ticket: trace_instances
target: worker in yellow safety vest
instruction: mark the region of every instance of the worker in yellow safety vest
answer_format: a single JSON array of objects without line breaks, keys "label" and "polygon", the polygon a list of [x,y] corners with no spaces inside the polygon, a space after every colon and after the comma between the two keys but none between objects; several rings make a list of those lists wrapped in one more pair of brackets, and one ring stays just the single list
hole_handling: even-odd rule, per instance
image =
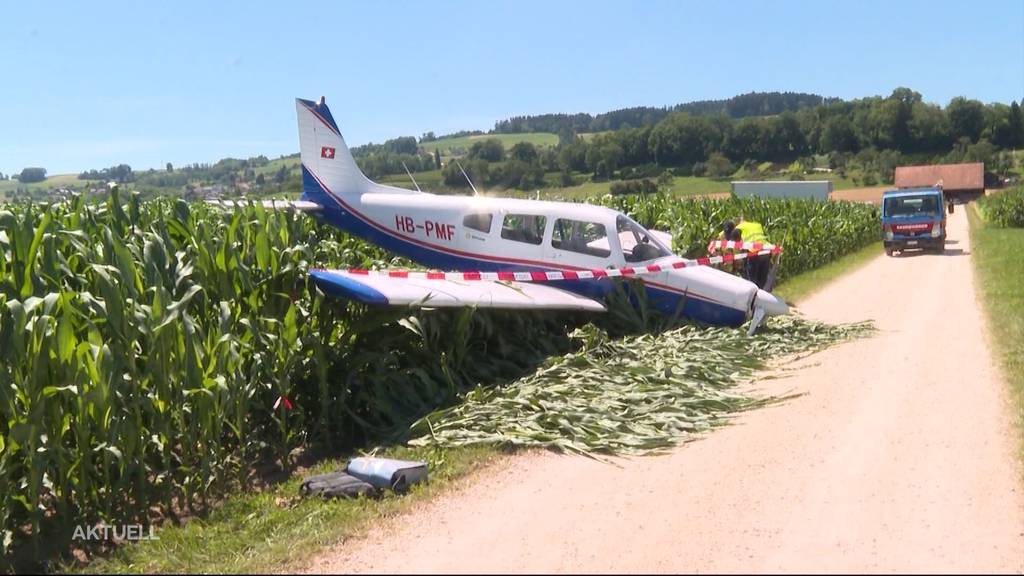
[{"label": "worker in yellow safety vest", "polygon": [[739,223],[735,226],[740,232],[743,242],[756,242],[767,243],[768,239],[764,232],[763,226],[760,223],[746,220],[743,215],[739,215]]},{"label": "worker in yellow safety vest", "polygon": [[[746,260],[746,277],[760,288],[764,287],[768,278],[771,262],[771,255],[749,257]],[[761,224],[757,222],[746,220],[741,213],[735,228],[739,232],[744,243],[752,242],[769,243],[768,239]]]}]

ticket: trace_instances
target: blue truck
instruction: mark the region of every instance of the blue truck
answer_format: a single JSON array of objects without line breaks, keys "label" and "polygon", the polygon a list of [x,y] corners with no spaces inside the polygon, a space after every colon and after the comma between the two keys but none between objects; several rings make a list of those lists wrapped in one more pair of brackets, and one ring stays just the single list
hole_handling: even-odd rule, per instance
[{"label": "blue truck", "polygon": [[[941,188],[916,188],[890,191],[884,193],[882,199],[882,224],[883,242],[886,255],[891,256],[897,251],[901,252],[907,249],[925,249],[942,253],[945,247],[946,233],[946,204],[944,194]],[[952,213],[952,203],[948,209]]]}]

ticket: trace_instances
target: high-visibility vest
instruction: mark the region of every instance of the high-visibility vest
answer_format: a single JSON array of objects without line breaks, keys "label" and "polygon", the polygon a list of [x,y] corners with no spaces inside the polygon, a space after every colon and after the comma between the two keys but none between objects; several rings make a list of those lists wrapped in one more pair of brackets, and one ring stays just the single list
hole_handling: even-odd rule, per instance
[{"label": "high-visibility vest", "polygon": [[751,221],[744,221],[737,224],[736,227],[741,233],[743,242],[767,242],[768,239],[764,232],[762,225],[759,223]]}]

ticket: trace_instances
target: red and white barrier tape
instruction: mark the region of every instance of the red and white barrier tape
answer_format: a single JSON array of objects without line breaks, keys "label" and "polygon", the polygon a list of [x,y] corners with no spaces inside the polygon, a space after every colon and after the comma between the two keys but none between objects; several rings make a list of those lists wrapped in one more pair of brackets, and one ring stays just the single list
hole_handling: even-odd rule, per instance
[{"label": "red and white barrier tape", "polygon": [[[709,253],[713,253],[718,249],[734,249],[758,252],[767,249],[773,250],[778,247],[770,243],[754,242],[743,242],[720,240],[714,240],[709,243],[707,249]],[[781,252],[781,247],[777,249]]]},{"label": "red and white barrier tape", "polygon": [[436,280],[545,282],[550,281],[624,277],[632,277],[658,273],[673,269],[728,263],[745,259],[749,257],[781,253],[781,248],[772,247],[753,252],[746,252],[734,254],[726,254],[695,259],[685,259],[663,264],[654,264],[645,266],[603,269],[551,271],[489,272],[476,271],[442,272],[409,271],[401,270],[371,270],[357,269],[325,271],[365,276]]}]

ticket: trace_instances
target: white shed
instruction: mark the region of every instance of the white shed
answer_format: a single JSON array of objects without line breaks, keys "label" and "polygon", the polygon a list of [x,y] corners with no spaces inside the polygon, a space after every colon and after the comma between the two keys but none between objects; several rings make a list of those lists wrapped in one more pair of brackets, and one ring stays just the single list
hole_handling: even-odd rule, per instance
[{"label": "white shed", "polygon": [[810,181],[736,181],[731,183],[733,194],[738,198],[755,196],[763,198],[796,198],[803,199],[828,200],[834,184],[829,180],[814,180]]}]

